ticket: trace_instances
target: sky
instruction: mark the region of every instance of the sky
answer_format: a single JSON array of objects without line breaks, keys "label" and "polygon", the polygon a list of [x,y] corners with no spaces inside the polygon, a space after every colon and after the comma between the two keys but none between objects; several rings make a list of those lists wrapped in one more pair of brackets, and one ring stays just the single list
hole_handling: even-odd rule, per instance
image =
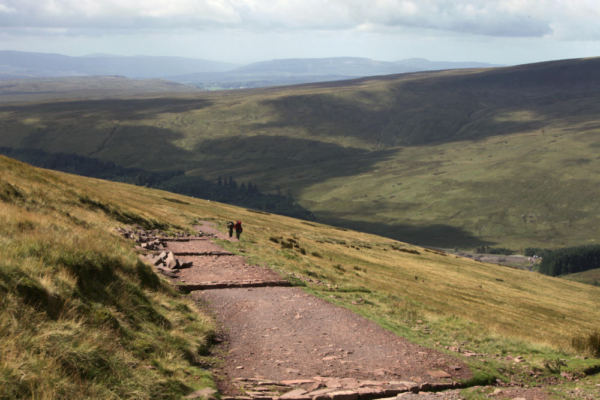
[{"label": "sky", "polygon": [[278,58],[301,58],[346,56],[365,57],[383,61],[391,61],[409,58],[425,58],[438,61],[477,61],[509,65],[559,59],[600,56],[600,0],[0,0],[0,50],[12,50],[57,53],[74,56],[98,53],[126,55],[182,56],[242,64]]}]

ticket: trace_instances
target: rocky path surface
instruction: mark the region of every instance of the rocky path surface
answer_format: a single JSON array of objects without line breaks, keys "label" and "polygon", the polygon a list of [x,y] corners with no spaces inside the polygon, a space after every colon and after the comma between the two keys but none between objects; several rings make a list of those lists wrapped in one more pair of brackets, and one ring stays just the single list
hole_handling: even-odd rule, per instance
[{"label": "rocky path surface", "polygon": [[304,389],[315,388],[319,383],[330,389],[356,390],[362,387],[389,389],[385,394],[399,394],[394,391],[403,386],[408,389],[434,382],[436,389],[454,388],[453,382],[470,376],[467,366],[448,355],[413,344],[401,338],[356,314],[308,294],[299,288],[260,288],[256,289],[242,289],[208,290],[194,293],[197,298],[209,302],[215,310],[220,322],[226,329],[226,338],[229,344],[229,351],[223,371],[229,377],[250,379],[262,376],[278,381],[306,381]]},{"label": "rocky path surface", "polygon": [[[408,391],[453,389],[460,379],[471,377],[468,367],[450,356],[410,343],[373,323],[343,308],[332,305],[297,288],[265,287],[264,288],[218,289],[197,291],[193,294],[198,300],[208,303],[215,313],[222,327],[228,349],[221,372],[226,378],[221,388],[225,395],[236,396],[243,395],[256,399],[269,399],[279,396],[282,400],[313,399],[357,400],[390,397]],[[228,257],[206,257],[203,263],[190,269],[190,274],[209,276],[225,276],[229,279],[246,279],[250,276],[272,280],[279,278],[275,272],[267,268],[247,265],[240,256]],[[203,234],[228,239],[228,235],[221,233],[212,225],[204,223],[194,228]]]},{"label": "rocky path surface", "polygon": [[[199,233],[198,238],[164,240],[159,248],[146,256],[146,260],[154,265],[177,285],[183,285],[192,290],[195,298],[212,309],[222,327],[223,353],[224,362],[217,372],[223,400],[369,400],[381,398],[459,399],[460,381],[472,377],[468,366],[450,355],[414,344],[341,307],[335,306],[298,288],[282,287],[284,280],[275,272],[267,268],[248,265],[243,257],[232,255],[208,239],[213,237],[234,241],[210,223],[202,223],[195,227]],[[167,268],[166,258],[169,254],[197,254],[177,257],[177,264],[186,268]],[[163,260],[156,253],[162,251]]]}]

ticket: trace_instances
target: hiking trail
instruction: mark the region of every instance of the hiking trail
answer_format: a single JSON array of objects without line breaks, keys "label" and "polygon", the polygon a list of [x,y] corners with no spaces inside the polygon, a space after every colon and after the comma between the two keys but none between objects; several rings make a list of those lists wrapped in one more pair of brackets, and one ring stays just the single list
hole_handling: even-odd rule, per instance
[{"label": "hiking trail", "polygon": [[[344,308],[331,304],[296,287],[292,287],[274,271],[266,267],[248,265],[243,257],[228,252],[209,239],[216,238],[237,242],[236,238],[220,232],[213,223],[201,221],[194,227],[199,233],[199,237],[173,238],[158,238],[165,251],[148,251],[144,259],[170,278],[174,285],[191,290],[193,297],[210,308],[220,324],[222,344],[225,348],[222,366],[215,370],[223,400],[367,400],[382,398],[460,399],[459,388],[463,387],[462,381],[473,377],[467,365],[453,356],[415,344]],[[177,257],[176,263],[181,269],[168,270],[160,266],[160,261],[168,263],[168,252]],[[196,397],[211,395],[200,390]],[[546,398],[527,395],[526,399]]]}]

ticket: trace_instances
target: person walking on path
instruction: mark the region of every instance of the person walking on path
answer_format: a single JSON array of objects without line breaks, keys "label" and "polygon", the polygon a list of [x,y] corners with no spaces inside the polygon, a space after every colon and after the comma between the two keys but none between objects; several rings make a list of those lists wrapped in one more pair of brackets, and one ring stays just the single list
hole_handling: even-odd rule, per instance
[{"label": "person walking on path", "polygon": [[240,237],[240,236],[243,230],[241,221],[238,220],[235,225],[234,227],[236,232],[236,236],[239,241]]},{"label": "person walking on path", "polygon": [[227,227],[229,231],[229,238],[232,238],[233,234],[234,225],[236,225],[231,221],[230,220],[227,224]]}]

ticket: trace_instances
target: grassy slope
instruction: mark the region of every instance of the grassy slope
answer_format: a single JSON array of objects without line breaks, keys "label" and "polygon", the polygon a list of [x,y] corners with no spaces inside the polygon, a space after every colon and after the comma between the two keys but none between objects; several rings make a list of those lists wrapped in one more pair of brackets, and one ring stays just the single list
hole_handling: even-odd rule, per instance
[{"label": "grassy slope", "polygon": [[126,201],[118,186],[98,188],[93,180],[74,179],[64,174],[47,173],[0,156],[0,331],[0,398],[72,399],[83,398],[177,399],[191,391],[214,384],[209,373],[199,368],[215,326],[212,319],[198,310],[194,304],[175,293],[152,272],[151,268],[139,261],[129,242],[116,236],[114,228],[130,218],[148,226],[175,228],[170,223],[185,225],[186,219],[163,205],[149,204],[144,212],[141,205]]},{"label": "grassy slope", "polygon": [[[162,388],[164,396],[208,383],[195,381],[194,376],[205,377],[185,360],[204,346],[212,325],[204,317],[191,314],[194,307],[163,288],[137,261],[129,242],[119,239],[113,231],[119,220],[131,218],[150,224],[169,223],[186,229],[197,218],[223,223],[234,217],[244,221],[245,229],[241,244],[223,243],[235,252],[242,247],[253,263],[264,264],[286,273],[317,278],[339,288],[335,290],[319,285],[306,288],[319,296],[351,309],[412,340],[431,346],[460,346],[486,355],[487,362],[471,361],[474,366],[510,380],[522,371],[494,358],[494,354],[524,355],[530,364],[542,368],[542,359],[567,355],[571,337],[594,330],[600,320],[600,288],[504,267],[485,264],[406,245],[386,238],[238,208],[149,189],[34,169],[0,156],[2,199],[0,204],[2,261],[0,267],[2,297],[0,337],[2,389],[36,394],[42,398],[81,392],[96,397],[109,397],[108,389],[122,397],[148,397],[148,393]],[[296,239],[300,248],[284,249],[274,240]],[[39,288],[33,291],[19,289],[19,284]],[[146,369],[144,365],[156,365],[158,370]],[[39,301],[28,301],[33,292]],[[399,249],[418,251],[410,254]]]},{"label": "grassy slope", "polygon": [[578,282],[600,286],[600,268],[577,273],[566,275],[561,277],[563,278]]},{"label": "grassy slope", "polygon": [[410,74],[352,81],[254,90],[95,101],[8,105],[0,108],[1,145],[40,147],[50,151],[70,151],[152,169],[179,168],[211,177],[233,175],[239,180],[252,179],[265,189],[289,191],[323,221],[422,244],[453,247],[495,244],[516,248],[531,246],[551,247],[594,242],[595,227],[598,223],[598,158],[599,70],[600,59],[566,61],[488,70],[465,70]]}]

